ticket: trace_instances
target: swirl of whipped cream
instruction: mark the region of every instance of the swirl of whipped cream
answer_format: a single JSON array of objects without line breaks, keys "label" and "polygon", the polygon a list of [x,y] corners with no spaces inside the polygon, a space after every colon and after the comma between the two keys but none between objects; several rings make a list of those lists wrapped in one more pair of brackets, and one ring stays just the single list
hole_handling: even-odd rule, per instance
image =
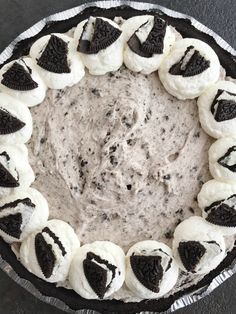
[{"label": "swirl of whipped cream", "polygon": [[[102,17],[90,17],[90,18],[79,23],[76,28],[74,33],[74,37],[78,45],[78,50],[84,64],[88,69],[90,74],[95,75],[103,75],[107,73],[107,72],[116,71],[120,68],[123,62],[123,55],[124,41],[122,32],[120,28],[116,23],[109,19]],[[95,31],[95,27],[97,20],[102,23],[106,23],[111,29],[110,31],[111,35],[103,33],[98,35],[98,44],[94,45],[93,49],[89,50],[90,45],[94,39]],[[103,41],[104,39],[106,42],[103,46]]]},{"label": "swirl of whipped cream", "polygon": [[21,144],[17,145],[1,145],[0,148],[0,197],[4,196],[22,189],[27,189],[32,183],[35,179],[34,172],[29,164],[28,157],[28,151],[25,145]]},{"label": "swirl of whipped cream", "polygon": [[32,188],[27,189],[18,191],[4,198],[0,199],[0,235],[7,243],[19,242],[23,241],[30,233],[46,224],[48,219],[49,213],[48,205],[46,200],[40,192]]},{"label": "swirl of whipped cream", "polygon": [[92,243],[84,245],[78,249],[71,265],[69,276],[69,280],[72,287],[78,294],[87,299],[104,299],[111,295],[116,291],[120,289],[123,284],[125,277],[125,256],[123,251],[120,247],[109,241],[96,241]]},{"label": "swirl of whipped cream", "polygon": [[198,202],[199,206],[202,210],[203,216],[206,220],[208,222],[214,225],[214,227],[225,235],[231,235],[236,233],[236,184],[225,183],[215,180],[210,180],[203,185],[201,190],[198,196]]},{"label": "swirl of whipped cream", "polygon": [[31,107],[40,104],[44,99],[46,95],[46,86],[44,82],[38,73],[35,62],[32,58],[28,57],[23,57],[19,59],[11,61],[3,66],[0,71],[0,91],[4,92],[12,96],[22,102],[29,107]]},{"label": "swirl of whipped cream", "polygon": [[217,230],[211,225],[206,222],[202,217],[192,216],[181,223],[177,226],[174,233],[173,248],[174,256],[181,269],[186,272],[190,272],[198,274],[204,274],[208,273],[219,265],[226,255],[225,248],[225,243],[224,238],[222,233]]},{"label": "swirl of whipped cream", "polygon": [[31,47],[30,52],[30,56],[36,61],[37,65],[37,70],[40,75],[48,87],[54,89],[62,89],[67,86],[71,86],[79,82],[83,77],[85,73],[84,66],[80,57],[77,51],[77,44],[75,40],[64,34],[55,33],[55,34],[46,35],[37,40]]},{"label": "swirl of whipped cream", "polygon": [[67,277],[72,259],[76,251],[80,245],[79,239],[70,225],[63,221],[54,219],[47,222],[43,228],[33,233],[22,242],[20,249],[20,262],[32,273],[48,282],[52,283],[65,281]]},{"label": "swirl of whipped cream", "polygon": [[[124,62],[127,68],[135,72],[140,72],[144,74],[149,74],[159,69],[159,67],[165,55],[169,54],[170,47],[174,44],[175,40],[175,35],[170,26],[167,25],[164,20],[163,20],[157,16],[147,15],[137,16],[130,18],[123,23],[121,27],[123,31],[126,43],[124,51]],[[148,38],[154,33],[154,38],[158,38],[153,47],[149,41],[149,43],[144,51],[142,51],[142,45],[148,42]],[[155,30],[155,24],[163,24],[158,27],[162,29]],[[131,49],[130,46],[133,46],[137,49]],[[133,50],[141,50],[136,52]],[[149,51],[151,48],[151,54]],[[133,43],[132,45],[131,40]]]},{"label": "swirl of whipped cream", "polygon": [[199,114],[199,118],[202,128],[211,136],[215,138],[228,137],[235,137],[236,131],[236,84],[232,82],[228,81],[220,81],[210,87],[199,97],[198,102]]},{"label": "swirl of whipped cream", "polygon": [[159,69],[159,77],[165,88],[170,94],[180,99],[194,99],[203,93],[208,87],[219,79],[220,73],[220,63],[217,55],[209,45],[200,40],[192,38],[187,38],[176,41],[171,50],[170,54],[165,57]]},{"label": "swirl of whipped cream", "polygon": [[0,144],[14,144],[18,143],[19,144],[26,143],[30,138],[32,134],[32,117],[28,107],[16,99],[4,93],[0,93],[0,119],[1,123],[0,128]]},{"label": "swirl of whipped cream", "polygon": [[173,288],[177,281],[179,272],[177,264],[173,258],[171,249],[166,244],[151,240],[139,242],[130,248],[126,256],[126,276],[125,280],[126,284],[135,296],[145,299],[152,299],[161,297],[167,293]]},{"label": "swirl of whipped cream", "polygon": [[218,139],[215,143],[213,143],[209,150],[209,168],[212,175],[215,179],[228,183],[232,183],[232,184],[236,183],[236,138],[225,137],[225,138]]}]

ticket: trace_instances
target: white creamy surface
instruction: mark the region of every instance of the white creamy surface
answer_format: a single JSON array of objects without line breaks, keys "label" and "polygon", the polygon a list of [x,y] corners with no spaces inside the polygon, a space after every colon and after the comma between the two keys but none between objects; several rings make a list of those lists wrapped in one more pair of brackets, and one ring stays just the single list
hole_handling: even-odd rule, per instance
[{"label": "white creamy surface", "polygon": [[160,83],[157,74],[147,76],[132,73],[128,70],[123,69],[113,74],[97,77],[88,75],[76,86],[60,91],[49,91],[46,99],[42,105],[31,110],[34,122],[34,130],[32,139],[28,146],[31,164],[36,174],[35,186],[45,195],[49,203],[51,218],[62,218],[73,226],[83,243],[88,243],[97,240],[110,240],[120,245],[126,250],[134,243],[142,240],[153,239],[170,243],[170,239],[177,223],[191,215],[200,213],[195,199],[203,182],[209,180],[207,152],[212,140],[199,128],[196,101],[178,101],[173,97],[168,95]]}]

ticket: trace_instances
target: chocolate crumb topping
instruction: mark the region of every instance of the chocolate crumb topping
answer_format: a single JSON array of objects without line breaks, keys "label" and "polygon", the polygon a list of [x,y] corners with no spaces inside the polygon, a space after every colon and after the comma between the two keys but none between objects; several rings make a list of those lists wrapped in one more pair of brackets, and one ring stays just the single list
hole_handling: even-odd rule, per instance
[{"label": "chocolate crumb topping", "polygon": [[224,200],[214,202],[209,206],[204,209],[207,214],[206,220],[216,225],[228,227],[236,227],[236,208],[235,210],[236,202],[236,194],[235,194]]},{"label": "chocolate crumb topping", "polygon": [[[94,291],[98,296],[101,299],[103,299],[106,292],[110,287],[113,280],[115,278],[116,272],[117,267],[109,263],[108,261],[101,258],[97,255],[92,252],[88,252],[86,258],[83,262],[83,264],[84,272],[89,284]],[[112,272],[112,276],[111,280],[107,285],[107,274],[108,270]],[[105,265],[107,269],[104,268]],[[103,267],[101,266],[99,265],[103,265]]]},{"label": "chocolate crumb topping", "polygon": [[200,53],[199,51],[195,50],[193,46],[189,46],[186,50],[183,57],[182,57],[180,61],[175,64],[170,68],[169,73],[173,75],[181,75],[184,77],[189,77],[197,75],[203,72],[208,68],[210,67],[210,61],[205,59]]},{"label": "chocolate crumb topping", "polygon": [[35,237],[35,250],[38,262],[41,269],[43,273],[46,278],[50,278],[53,272],[54,267],[56,262],[56,258],[52,249],[52,245],[47,243],[44,238],[42,234],[43,233],[38,233]]},{"label": "chocolate crumb topping", "polygon": [[137,255],[134,255],[130,256],[130,263],[133,271],[138,280],[148,289],[156,293],[158,293],[160,289],[159,286],[161,281],[163,277],[164,270],[161,264],[162,259],[161,256],[149,256],[141,255],[143,256]]},{"label": "chocolate crumb topping", "polygon": [[7,234],[17,239],[20,239],[21,233],[22,217],[21,213],[16,213],[18,214],[12,214],[0,218],[0,229]]},{"label": "chocolate crumb topping", "polygon": [[182,262],[187,271],[195,273],[195,269],[203,255],[205,254],[206,250],[206,249],[200,242],[194,241],[189,241],[185,242],[180,242],[179,244],[178,251]]},{"label": "chocolate crumb topping", "polygon": [[0,135],[4,135],[14,133],[22,129],[25,125],[25,123],[17,118],[15,117],[5,109],[1,108],[0,109],[0,122],[1,120],[0,129]]},{"label": "chocolate crumb topping", "polygon": [[1,83],[7,87],[11,89],[21,91],[25,91],[32,90],[38,87],[38,84],[32,79],[31,74],[32,70],[28,67],[27,66],[28,72],[22,65],[17,62],[16,62],[2,75],[3,77]]},{"label": "chocolate crumb topping", "polygon": [[117,28],[113,26],[108,22],[100,18],[96,18],[94,25],[94,32],[91,41],[82,39],[85,31],[86,31],[89,21],[84,25],[82,34],[80,38],[79,43],[77,50],[80,52],[87,54],[95,54],[99,52],[101,50],[105,49],[114,43],[120,36],[122,32]]},{"label": "chocolate crumb topping", "polygon": [[51,72],[56,73],[70,73],[71,71],[69,66],[67,57],[68,53],[68,43],[66,42],[62,39],[54,35],[51,35],[51,36],[46,47],[40,57],[37,61],[37,64],[44,69]]}]

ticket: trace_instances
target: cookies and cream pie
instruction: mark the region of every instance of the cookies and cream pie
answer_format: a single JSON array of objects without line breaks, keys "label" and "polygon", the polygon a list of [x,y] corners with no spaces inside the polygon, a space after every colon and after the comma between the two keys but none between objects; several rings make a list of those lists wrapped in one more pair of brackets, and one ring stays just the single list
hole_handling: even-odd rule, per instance
[{"label": "cookies and cream pie", "polygon": [[[0,234],[5,241],[12,244],[15,253],[27,270],[45,281],[74,290],[81,297],[87,299],[114,299],[126,302],[139,302],[145,299],[167,298],[196,284],[220,264],[234,245],[236,230],[236,175],[236,137],[234,133],[236,117],[236,83],[227,79],[216,52],[205,41],[193,38],[183,38],[179,32],[158,14],[145,15],[124,19],[118,16],[112,19],[94,14],[79,22],[76,28],[66,33],[53,32],[36,39],[30,48],[29,54],[5,64],[0,71],[0,196]],[[214,144],[212,137],[219,139]]]}]

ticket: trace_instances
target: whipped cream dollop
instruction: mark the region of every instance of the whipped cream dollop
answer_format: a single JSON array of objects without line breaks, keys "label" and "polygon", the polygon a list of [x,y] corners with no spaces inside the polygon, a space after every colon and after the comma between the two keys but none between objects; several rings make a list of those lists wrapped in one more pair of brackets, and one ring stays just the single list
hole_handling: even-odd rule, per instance
[{"label": "whipped cream dollop", "polygon": [[122,287],[125,277],[125,256],[123,251],[120,247],[113,243],[108,241],[96,241],[92,243],[84,245],[78,249],[72,262],[69,275],[69,280],[72,287],[78,294],[87,299],[100,299],[107,298]]},{"label": "whipped cream dollop", "polygon": [[172,48],[170,53],[163,61],[159,69],[159,76],[166,90],[172,95],[180,99],[192,99],[197,97],[203,93],[205,89],[218,80],[220,76],[220,63],[217,55],[211,47],[203,41],[191,38],[186,38],[181,40],[176,41]]},{"label": "whipped cream dollop", "polygon": [[202,210],[203,216],[208,222],[212,224],[221,232],[225,235],[231,235],[236,233],[236,184],[225,183],[215,180],[210,180],[203,185],[201,190],[198,196],[198,200],[199,206]]},{"label": "whipped cream dollop", "polygon": [[44,36],[37,40],[31,47],[30,51],[30,55],[36,62],[37,66],[37,70],[40,75],[43,79],[46,84],[49,88],[57,89],[61,89],[67,86],[71,86],[79,82],[83,77],[85,73],[83,64],[81,60],[80,56],[77,51],[77,42],[72,38],[64,34],[54,33],[49,35]]},{"label": "whipped cream dollop", "polygon": [[22,102],[29,107],[31,107],[40,104],[44,100],[46,93],[47,88],[43,80],[40,76],[36,68],[34,60],[29,57],[23,57],[20,59],[11,61],[3,66],[0,71],[0,91],[4,92],[12,96]]},{"label": "whipped cream dollop", "polygon": [[116,23],[109,19],[102,17],[92,17],[79,23],[74,32],[74,37],[78,45],[78,50],[80,53],[81,58],[84,64],[89,70],[90,74],[97,75],[102,75],[108,72],[114,71],[118,70],[121,66],[123,62],[123,53],[124,41],[122,31]]},{"label": "whipped cream dollop", "polygon": [[25,239],[30,233],[44,225],[48,221],[49,212],[48,205],[46,200],[40,192],[32,188],[27,189],[18,191],[6,197],[0,199],[0,235],[7,243],[19,242]]},{"label": "whipped cream dollop", "polygon": [[173,248],[174,256],[179,266],[182,270],[186,272],[190,272],[198,274],[205,274],[216,268],[224,258],[226,256],[225,247],[225,242],[222,233],[217,230],[212,226],[205,221],[202,217],[193,216],[185,220],[177,226],[174,233]]},{"label": "whipped cream dollop", "polygon": [[17,144],[13,145],[0,145],[0,197],[7,195],[21,189],[26,189],[31,185],[35,178],[34,173],[28,161],[28,150],[24,144]]},{"label": "whipped cream dollop", "polygon": [[148,240],[146,241],[138,242],[130,248],[126,256],[126,276],[125,280],[126,284],[135,296],[145,299],[149,299],[160,298],[171,290],[177,282],[179,272],[177,264],[173,258],[171,249],[165,244],[152,240]]},{"label": "whipped cream dollop", "polygon": [[215,179],[228,183],[236,183],[236,138],[227,137],[218,139],[215,143],[213,143],[209,150],[209,168],[212,175]]},{"label": "whipped cream dollop", "polygon": [[211,136],[215,138],[228,137],[235,137],[236,131],[236,84],[230,81],[220,81],[208,88],[198,99],[199,117],[202,128]]},{"label": "whipped cream dollop", "polygon": [[22,242],[20,249],[20,260],[27,269],[38,277],[52,283],[65,281],[67,277],[72,259],[76,251],[80,245],[79,239],[70,225],[63,221],[54,219],[47,222],[43,228],[33,233]]},{"label": "whipped cream dollop", "polygon": [[144,15],[142,16],[136,16],[129,19],[124,22],[121,27],[123,31],[126,44],[124,51],[124,62],[127,68],[135,72],[140,72],[144,74],[150,74],[158,69],[165,55],[169,53],[170,48],[173,44],[175,40],[175,35],[170,26],[167,25],[167,22],[160,18],[159,16]]},{"label": "whipped cream dollop", "polygon": [[0,122],[1,120],[0,127],[0,144],[19,144],[26,143],[30,138],[32,134],[32,117],[28,107],[21,102],[14,98],[4,93],[0,93]]}]

